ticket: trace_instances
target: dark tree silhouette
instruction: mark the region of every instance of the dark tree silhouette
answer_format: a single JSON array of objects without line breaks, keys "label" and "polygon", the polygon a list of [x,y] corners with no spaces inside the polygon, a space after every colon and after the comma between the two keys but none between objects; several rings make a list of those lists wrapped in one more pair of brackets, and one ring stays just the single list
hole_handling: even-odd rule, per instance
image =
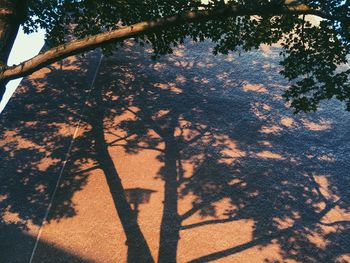
[{"label": "dark tree silhouette", "polygon": [[[348,191],[341,186],[346,185],[349,177],[333,165],[326,168],[332,181],[334,196],[341,196],[340,200],[326,197],[314,177],[316,167],[300,154],[300,149],[315,156],[315,163],[321,154],[311,150],[309,144],[302,146],[307,140],[313,145],[315,139],[306,135],[301,139],[296,139],[300,143],[294,153],[292,145],[284,142],[274,155],[269,156],[269,147],[255,144],[265,136],[256,132],[264,128],[265,120],[258,120],[254,117],[243,117],[251,110],[249,105],[240,104],[239,96],[245,96],[240,92],[232,98],[223,99],[225,80],[215,80],[215,89],[208,83],[185,78],[187,68],[179,69],[178,64],[187,65],[194,61],[196,54],[185,54],[177,61],[167,62],[165,70],[151,70],[152,66],[147,64],[141,65],[137,62],[143,53],[133,49],[136,54],[126,52],[124,56],[107,60],[107,73],[103,74],[106,98],[112,115],[128,113],[135,117],[116,123],[113,116],[105,125],[111,132],[115,129],[126,136],[116,138],[111,147],[122,147],[127,151],[134,154],[147,149],[159,152],[159,160],[164,164],[158,175],[164,182],[164,207],[161,227],[158,261],[163,262],[175,262],[180,232],[211,224],[219,224],[246,219],[254,219],[254,240],[246,244],[194,260],[200,262],[206,262],[239,252],[251,247],[268,245],[273,240],[278,240],[284,252],[283,257],[305,262],[327,258],[334,260],[337,254],[333,254],[333,248],[328,248],[322,251],[311,243],[306,236],[311,232],[323,233],[322,226],[327,225],[325,215],[337,205],[348,210]],[[204,217],[217,216],[216,203],[226,198],[231,200],[233,209],[228,209],[225,213],[225,218],[204,221],[188,225],[183,222],[197,213]],[[262,152],[262,157],[254,156],[239,156],[235,162],[226,152],[231,150],[226,138],[237,139],[240,151]],[[193,207],[182,215],[178,213],[179,200],[194,194]],[[191,163],[194,169],[191,175],[185,176],[184,163]],[[201,70],[197,68],[191,68],[196,73],[214,79],[219,77],[208,73],[200,74]],[[345,230],[341,232],[346,236],[349,222],[336,222]],[[236,72],[234,80],[240,85],[248,80],[239,78]],[[270,139],[271,145],[281,143],[279,136]],[[240,129],[243,123],[248,124],[249,128],[244,135]],[[334,244],[336,250],[346,252],[346,246]],[[230,68],[230,62],[220,64],[221,69]],[[238,110],[241,117],[233,119]],[[249,77],[257,81],[256,74]],[[110,73],[109,68],[115,68],[115,72]],[[250,63],[244,59],[241,63]],[[263,157],[265,150],[268,157]],[[210,58],[211,64],[216,60]],[[317,250],[316,256],[311,256]],[[118,63],[116,68],[113,63]],[[258,68],[257,74],[261,74]]]},{"label": "dark tree silhouette", "polygon": [[[267,136],[266,120],[258,117],[263,103],[255,105],[256,112],[240,98],[247,98],[245,91],[239,90],[235,93],[226,89],[240,88],[249,82],[244,72],[240,72],[236,63],[251,64],[249,56],[233,62],[226,60],[229,51],[243,52],[267,44],[279,43],[283,46],[274,53],[282,52],[281,73],[292,83],[291,88],[280,90],[296,111],[310,111],[316,109],[321,100],[335,97],[349,104],[349,70],[342,67],[349,52],[349,3],[342,1],[285,1],[232,1],[226,4],[216,0],[204,5],[197,1],[166,1],[159,3],[136,4],[114,1],[28,1],[29,20],[15,12],[19,7],[0,0],[0,37],[6,39],[1,46],[2,63],[0,77],[3,86],[10,79],[27,74],[66,56],[101,46],[106,54],[114,51],[118,55],[105,59],[105,70],[99,77],[104,79],[89,94],[87,83],[80,83],[79,73],[90,77],[94,63],[76,62],[75,68],[64,71],[66,75],[61,87],[47,86],[47,83],[59,82],[55,66],[44,77],[27,80],[27,85],[17,94],[22,106],[10,110],[17,112],[18,119],[4,119],[5,128],[1,134],[1,170],[0,220],[5,238],[12,232],[27,228],[32,223],[37,230],[41,223],[55,186],[56,175],[61,173],[61,162],[67,162],[64,179],[59,186],[63,199],[56,201],[48,220],[74,216],[76,212],[71,199],[74,192],[82,189],[86,183],[86,173],[100,168],[106,178],[116,211],[126,234],[129,262],[153,262],[151,252],[137,220],[137,215],[128,202],[117,168],[109,151],[110,147],[122,147],[129,153],[151,150],[158,152],[158,161],[163,164],[156,177],[164,181],[164,205],[160,229],[159,262],[176,262],[181,231],[191,231],[199,227],[245,220],[254,221],[253,239],[244,244],[196,258],[192,262],[205,262],[229,256],[255,246],[263,247],[275,240],[281,246],[281,258],[305,262],[336,261],[338,257],[348,252],[349,221],[326,222],[326,214],[336,207],[349,212],[348,169],[346,136],[331,146],[327,138],[332,135],[324,130],[318,139],[306,133],[288,143],[278,134],[269,137],[270,144],[278,145],[273,154],[269,145],[262,144]],[[40,25],[48,30],[47,51],[23,64],[12,67],[5,66],[13,35],[20,22],[28,32]],[[153,47],[153,55],[161,62],[167,59],[158,55],[169,53],[181,43],[191,48],[181,61],[171,63],[165,71],[150,70],[153,60],[145,55],[143,46]],[[182,76],[178,74],[177,64],[190,64],[199,59],[204,64],[220,65],[227,72],[236,65],[237,74],[217,75],[200,67],[184,67]],[[73,143],[70,156],[66,155],[73,134],[64,131],[65,123],[76,126],[81,122],[88,127]],[[322,152],[311,147],[320,143],[326,147],[338,148],[337,159],[334,163],[323,160]],[[258,72],[249,72],[255,83],[273,85],[271,81],[260,79],[265,66],[257,63]],[[330,187],[327,196],[315,178],[320,171],[326,174]],[[323,248],[316,246],[308,237],[313,233],[331,241]],[[124,40],[132,35],[141,47],[128,50],[114,44],[129,45]],[[180,200],[192,197],[192,207],[184,213],[179,212]],[[319,24],[313,24],[303,15],[312,14],[324,18]],[[228,199],[230,204],[223,214],[217,210],[217,203]],[[211,39],[214,45],[203,42],[196,55],[191,40],[196,42]],[[125,133],[125,137],[116,136],[114,142],[107,141],[106,134],[117,134],[116,130]],[[115,122],[125,111],[132,115],[132,119]],[[197,214],[203,220],[189,224],[186,220]],[[18,215],[16,223],[9,223],[7,217],[9,213]],[[323,228],[337,226],[337,232],[327,233]],[[93,166],[82,172],[80,166],[92,162]],[[275,103],[284,114],[284,104],[279,101]],[[128,78],[127,71],[136,72],[136,78]],[[78,40],[68,41],[67,31]],[[218,56],[203,57],[210,50]],[[35,93],[27,93],[31,86],[36,86]],[[186,164],[194,168],[190,173],[186,169]],[[238,156],[231,156],[236,151],[243,153]],[[82,105],[89,95],[87,106]],[[96,57],[88,58],[96,62]]]},{"label": "dark tree silhouette", "polygon": [[[125,38],[136,37],[140,44],[151,43],[156,55],[172,52],[172,46],[182,43],[187,36],[198,42],[208,38],[217,44],[213,52],[226,54],[230,51],[249,50],[263,44],[281,43],[284,47],[282,53],[285,59],[281,62],[285,69],[280,72],[290,80],[296,80],[293,86],[285,94],[297,111],[301,110],[306,111],[315,110],[321,100],[334,97],[349,104],[349,70],[339,71],[339,65],[346,63],[349,52],[349,2],[341,0],[330,1],[296,1],[292,0],[280,1],[221,1],[213,0],[204,5],[200,0],[186,1],[169,1],[127,2],[115,0],[101,1],[63,1],[59,0],[23,1],[15,1],[1,0],[0,37],[1,69],[0,77],[2,93],[8,80],[29,74],[64,57],[101,46],[107,51],[115,49],[108,42],[122,42]],[[52,48],[23,63],[13,66],[7,66],[7,59],[19,24],[23,24],[26,31],[30,32],[40,27],[46,28],[48,46]],[[305,15],[314,15],[323,19],[317,26],[305,19]],[[66,37],[67,31],[79,39],[71,41]]]},{"label": "dark tree silhouette", "polygon": [[[101,170],[107,180],[117,213],[127,238],[128,258],[130,262],[153,261],[149,248],[135,214],[127,200],[118,170],[110,153],[112,147],[121,147],[131,154],[149,150],[157,152],[162,167],[155,177],[164,181],[164,207],[160,229],[159,262],[176,261],[180,232],[196,231],[200,227],[251,220],[254,224],[252,240],[238,246],[198,257],[193,262],[204,262],[229,256],[254,247],[263,247],[277,241],[280,246],[282,258],[306,262],[315,262],[325,258],[333,261],[347,252],[348,221],[330,222],[326,219],[327,212],[337,207],[349,211],[347,164],[348,149],[344,127],[340,124],[336,133],[345,135],[334,142],[325,140],[334,130],[319,131],[317,136],[308,132],[300,132],[294,135],[291,130],[267,133],[266,128],[280,123],[285,115],[291,117],[280,98],[271,100],[271,96],[281,95],[283,91],[274,89],[277,80],[276,68],[268,69],[265,63],[273,64],[280,49],[274,47],[267,57],[256,52],[243,57],[208,56],[211,47],[207,42],[200,44],[186,43],[189,49],[179,49],[174,56],[161,58],[157,61],[147,60],[150,55],[126,41],[126,47],[118,52],[124,54],[103,59],[101,72],[89,96],[87,83],[91,82],[93,67],[79,61],[63,66],[62,70],[76,86],[67,95],[65,84],[57,80],[59,70],[52,66],[43,76],[30,79],[18,92],[21,108],[13,106],[6,111],[16,113],[4,118],[5,128],[2,134],[2,175],[5,180],[1,190],[2,227],[9,227],[7,212],[17,214],[20,220],[9,228],[15,230],[32,227],[28,220],[39,227],[48,203],[73,133],[62,133],[64,122],[76,126],[80,117],[84,128],[74,142],[59,190],[60,198],[56,200],[47,220],[76,216],[75,206],[71,199],[74,192],[81,190],[85,185],[88,174],[96,169]],[[310,241],[308,237],[311,233],[332,241],[327,247],[321,248]],[[268,110],[268,102],[280,112],[272,119],[266,119],[260,112]],[[315,177],[322,172],[330,185],[328,196]],[[333,148],[336,162],[330,162],[323,154]],[[190,200],[192,205],[187,211],[179,212],[183,200]],[[347,115],[339,115],[337,121],[347,123]],[[230,205],[220,210],[222,200],[229,200]],[[36,85],[36,97],[30,93],[30,85]],[[83,72],[88,81],[82,83],[78,72]],[[313,122],[318,123],[320,116],[309,114]],[[254,70],[245,73],[243,66],[249,67],[254,64]],[[46,248],[39,244],[39,260]],[[337,226],[337,232],[329,233],[325,229]],[[91,54],[88,59],[97,62],[98,56]],[[195,215],[202,220],[187,223]],[[331,112],[323,111],[323,117],[330,117]],[[117,118],[127,113],[133,118]],[[284,141],[287,133],[291,141]],[[90,97],[85,107],[81,104]],[[332,101],[334,109],[340,107]],[[48,166],[41,165],[51,159]],[[213,70],[220,65],[220,72]],[[298,125],[302,125],[304,116]]]}]

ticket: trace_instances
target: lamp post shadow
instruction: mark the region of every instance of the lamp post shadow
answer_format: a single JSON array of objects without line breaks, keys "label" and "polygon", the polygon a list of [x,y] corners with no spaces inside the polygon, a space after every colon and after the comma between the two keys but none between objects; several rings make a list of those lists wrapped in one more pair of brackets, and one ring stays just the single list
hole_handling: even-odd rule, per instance
[{"label": "lamp post shadow", "polygon": [[156,191],[149,189],[145,189],[137,187],[138,188],[133,188],[125,189],[125,193],[127,201],[132,205],[132,208],[135,213],[136,219],[137,220],[138,219],[139,207],[140,204],[145,204],[149,203],[150,199],[152,193],[156,192]]}]

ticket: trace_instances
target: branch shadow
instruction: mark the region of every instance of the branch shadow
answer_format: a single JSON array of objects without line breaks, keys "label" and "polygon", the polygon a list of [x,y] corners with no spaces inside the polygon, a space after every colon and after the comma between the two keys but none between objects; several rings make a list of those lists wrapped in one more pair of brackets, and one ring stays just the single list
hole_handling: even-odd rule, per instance
[{"label": "branch shadow", "polygon": [[[320,113],[295,116],[288,111],[281,96],[288,84],[278,76],[277,56],[279,48],[273,47],[241,57],[236,56],[216,57],[209,55],[211,45],[186,43],[186,48],[179,47],[172,56],[153,62],[147,61],[148,53],[138,49],[131,43],[129,47],[120,52],[117,57],[108,58],[105,62],[107,70],[103,74],[106,103],[110,109],[110,118],[105,121],[106,132],[116,137],[109,143],[111,147],[122,147],[128,154],[135,155],[148,150],[158,152],[158,161],[163,164],[155,178],[164,180],[164,207],[160,229],[159,262],[176,262],[179,239],[185,231],[190,231],[193,237],[199,227],[221,224],[240,224],[251,222],[252,239],[246,243],[198,257],[190,262],[206,262],[233,255],[253,247],[263,249],[276,244],[279,252],[267,256],[264,260],[274,262],[290,259],[300,262],[335,262],[348,253],[349,233],[349,180],[348,171],[349,141],[344,123],[349,124],[348,114],[340,112],[340,105],[333,101],[323,104]],[[181,208],[186,202],[191,204],[188,210],[180,213]],[[335,133],[339,134],[334,140],[330,140]],[[334,119],[334,110],[339,114]]]},{"label": "branch shadow", "polygon": [[[289,85],[279,77],[276,56],[278,49],[274,47],[244,56],[210,56],[211,46],[206,42],[195,44],[188,41],[185,48],[181,46],[174,50],[174,54],[151,62],[149,48],[138,48],[129,41],[114,57],[105,58],[95,86],[86,105],[94,63],[74,61],[63,65],[61,71],[50,68],[29,79],[19,90],[16,105],[5,110],[0,152],[1,159],[0,225],[10,225],[17,231],[36,232],[44,216],[73,135],[77,124],[83,127],[74,142],[59,188],[60,195],[54,201],[48,220],[59,220],[76,216],[73,194],[85,188],[89,175],[96,170],[103,172],[127,241],[128,262],[152,262],[155,257],[160,262],[174,262],[179,261],[204,262],[233,256],[253,248],[269,251],[260,257],[267,262],[294,260],[300,262],[341,262],[343,256],[349,253],[349,170],[349,116],[338,111],[339,106],[334,101],[324,105],[320,113],[295,117],[286,108],[280,94]],[[164,182],[164,189],[143,189],[164,193],[157,252],[150,248],[140,226],[144,218],[134,212],[152,208],[137,205],[131,200],[129,190],[122,184],[116,163],[119,156],[112,155],[112,149],[121,148],[129,157],[151,151],[156,153],[159,169],[151,180]],[[10,238],[7,231],[2,231],[1,241]],[[212,238],[218,242],[211,246],[206,245]],[[271,246],[277,246],[277,250],[269,250]],[[198,245],[191,249],[192,242]]]},{"label": "branch shadow", "polygon": [[[8,244],[15,244],[18,240],[18,233],[35,237],[43,221],[59,176],[62,172],[71,173],[79,169],[79,164],[70,163],[68,169],[62,170],[63,165],[67,160],[67,153],[71,143],[75,128],[79,123],[81,112],[89,90],[90,76],[96,67],[91,63],[99,58],[98,52],[88,54],[86,58],[72,57],[63,61],[60,67],[57,63],[41,70],[23,80],[1,117],[0,146],[0,226],[5,230],[0,232],[0,254],[4,255],[3,262],[12,262],[11,256],[17,256],[27,261],[34,246],[33,242],[22,242],[20,246],[16,244],[17,249],[15,254],[8,253]],[[55,210],[50,211],[48,222],[76,216],[75,205],[72,200],[74,192],[81,190],[85,186],[87,177],[83,175],[77,175],[73,177],[64,177],[58,186],[58,191],[64,192],[64,198]]]}]

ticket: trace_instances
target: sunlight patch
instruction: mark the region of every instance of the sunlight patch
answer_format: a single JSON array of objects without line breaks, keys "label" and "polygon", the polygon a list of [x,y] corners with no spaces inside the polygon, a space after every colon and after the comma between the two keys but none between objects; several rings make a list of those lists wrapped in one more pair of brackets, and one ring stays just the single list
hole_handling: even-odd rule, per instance
[{"label": "sunlight patch", "polygon": [[267,93],[267,90],[264,85],[260,84],[254,84],[248,83],[244,83],[243,86],[243,90],[247,92],[251,91],[259,93]]},{"label": "sunlight patch", "polygon": [[302,119],[302,122],[305,128],[312,131],[322,131],[327,130],[331,128],[331,123],[330,121],[322,120],[321,121],[317,123],[306,119]]},{"label": "sunlight patch", "polygon": [[263,151],[258,153],[255,155],[261,158],[268,159],[285,160],[285,159],[282,155],[275,153],[274,153],[270,151]]}]

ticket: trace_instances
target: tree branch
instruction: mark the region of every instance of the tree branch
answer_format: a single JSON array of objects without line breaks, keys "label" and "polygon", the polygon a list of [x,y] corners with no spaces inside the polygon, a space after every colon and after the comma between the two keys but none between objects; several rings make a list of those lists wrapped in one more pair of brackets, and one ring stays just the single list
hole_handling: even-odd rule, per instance
[{"label": "tree branch", "polygon": [[[285,235],[293,234],[294,231],[320,223],[320,224],[327,225],[324,223],[319,222],[325,215],[341,201],[340,199],[328,206],[318,213],[316,217],[310,221],[309,219],[301,218],[297,221],[291,226],[277,231],[269,234],[252,240],[246,243],[230,248],[202,256],[193,260],[189,261],[189,263],[199,263],[212,261],[220,259],[237,253],[253,247],[257,245],[261,245],[270,243],[274,239],[281,237]],[[344,224],[342,221],[337,222]],[[300,235],[300,233],[297,234]]]},{"label": "tree branch", "polygon": [[304,5],[284,6],[273,8],[254,6],[256,7],[236,6],[227,6],[221,9],[211,11],[205,10],[194,11],[179,15],[172,16],[151,21],[147,21],[138,23],[118,29],[107,32],[101,33],[81,39],[74,40],[66,44],[55,47],[28,60],[20,64],[9,67],[2,68],[0,72],[0,80],[10,80],[28,75],[54,62],[72,55],[93,49],[101,45],[112,41],[121,40],[142,34],[145,34],[152,31],[164,29],[181,24],[191,23],[232,16],[267,15],[274,15],[289,14],[294,15],[311,14],[323,17],[329,19],[329,17],[320,11],[311,9]]}]

